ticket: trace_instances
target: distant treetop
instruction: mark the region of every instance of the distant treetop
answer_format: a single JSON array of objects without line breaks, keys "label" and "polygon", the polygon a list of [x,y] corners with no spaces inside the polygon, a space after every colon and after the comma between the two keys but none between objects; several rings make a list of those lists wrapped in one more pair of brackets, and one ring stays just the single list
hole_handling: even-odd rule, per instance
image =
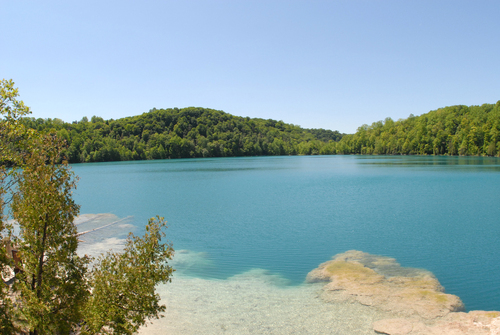
[{"label": "distant treetop", "polygon": [[67,141],[68,147],[66,153],[71,163],[84,162],[203,157],[212,157],[313,154],[335,154],[335,142],[341,139],[343,135],[336,131],[320,129],[304,129],[298,126],[270,119],[239,117],[217,110],[203,108],[190,107],[181,109],[153,109],[140,115],[113,120],[105,120],[95,115],[88,121],[87,117],[71,123],[65,123],[58,119],[44,119],[24,118],[25,125],[34,129],[55,132]]},{"label": "distant treetop", "polygon": [[204,157],[287,155],[371,154],[384,155],[455,155],[500,156],[500,101],[495,104],[484,104],[480,106],[466,106],[460,105],[441,108],[419,116],[410,115],[407,119],[395,121],[390,118],[367,125],[360,126],[355,134],[346,135],[336,131],[321,129],[306,129],[277,120],[233,116],[222,111],[196,107],[164,109],[153,109],[140,115],[113,120],[106,120],[94,115],[89,122],[87,116],[78,122],[66,123],[58,119],[44,119],[24,118],[24,125],[35,129],[54,132],[67,141],[68,148],[65,153],[71,163],[86,162]]}]

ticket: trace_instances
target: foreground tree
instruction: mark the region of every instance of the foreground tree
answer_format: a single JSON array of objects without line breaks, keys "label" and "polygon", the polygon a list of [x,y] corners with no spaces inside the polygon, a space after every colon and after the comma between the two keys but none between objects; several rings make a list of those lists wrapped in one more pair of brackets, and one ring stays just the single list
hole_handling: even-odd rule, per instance
[{"label": "foreground tree", "polygon": [[[8,166],[15,165],[21,161],[19,153],[23,148],[26,139],[30,137],[33,131],[25,128],[18,122],[19,118],[30,113],[29,108],[25,106],[23,102],[16,99],[18,95],[18,91],[14,86],[13,80],[0,80],[0,110],[1,114],[0,125],[0,274],[4,277],[9,277],[13,262],[11,258],[7,256],[8,238],[11,227],[5,219],[4,213],[9,202],[9,191],[15,183],[15,179],[12,175],[12,169],[7,169]],[[8,295],[9,291],[9,286],[0,279],[0,330],[4,333],[12,333],[14,329],[13,319],[14,311],[12,302]]]},{"label": "foreground tree", "polygon": [[[78,256],[76,252],[78,246],[77,231],[73,221],[79,212],[79,207],[72,199],[72,191],[76,186],[76,181],[65,160],[61,158],[63,143],[53,134],[40,134],[25,128],[19,121],[19,117],[30,111],[16,98],[18,94],[11,81],[1,80],[0,85],[1,92],[0,147],[0,216],[0,271],[5,272],[11,268],[16,268],[16,276],[8,282],[0,281],[0,333],[28,332],[32,334],[66,334],[76,331],[86,334],[130,334],[144,324],[147,318],[156,317],[166,308],[159,304],[159,298],[154,289],[157,284],[170,281],[173,270],[166,262],[174,254],[171,245],[161,241],[165,235],[162,229],[167,226],[162,218],[151,220],[147,226],[145,236],[141,238],[130,235],[126,243],[124,253],[112,252],[98,258],[93,267],[89,269],[90,258]],[[14,235],[3,214],[6,208],[19,227],[19,236]],[[9,245],[16,245],[18,259],[7,251]]]},{"label": "foreground tree", "polygon": [[72,201],[71,192],[75,187],[75,182],[67,165],[59,163],[59,153],[61,149],[61,143],[57,138],[50,136],[41,136],[33,140],[32,150],[25,154],[22,169],[15,170],[18,180],[17,189],[13,196],[11,208],[12,215],[19,226],[20,236],[13,241],[17,246],[22,265],[19,265],[21,271],[16,276],[14,290],[20,293],[19,300],[23,307],[20,311],[21,316],[27,323],[31,334],[47,334],[68,333],[83,317],[81,307],[86,302],[89,292],[88,284],[85,278],[88,259],[80,257],[76,254],[78,245],[76,226],[72,223],[79,210],[79,206]]},{"label": "foreground tree", "polygon": [[131,334],[145,324],[147,318],[159,318],[159,313],[165,311],[165,306],[159,304],[160,297],[155,292],[155,286],[159,283],[165,283],[170,281],[173,270],[164,260],[172,258],[173,250],[170,244],[160,242],[166,236],[162,229],[166,227],[166,223],[162,217],[157,217],[149,220],[145,234],[142,238],[129,234],[123,253],[109,252],[103,256],[99,257],[92,270],[90,284],[93,289],[90,299],[86,305],[85,316],[86,325],[82,328],[84,334],[106,333],[111,334]]}]

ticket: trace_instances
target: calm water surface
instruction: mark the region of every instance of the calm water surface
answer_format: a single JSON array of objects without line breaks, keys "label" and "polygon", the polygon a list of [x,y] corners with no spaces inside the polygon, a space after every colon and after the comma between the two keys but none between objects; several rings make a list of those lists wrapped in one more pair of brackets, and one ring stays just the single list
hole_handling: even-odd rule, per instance
[{"label": "calm water surface", "polygon": [[298,156],[294,157],[272,157],[193,159],[84,164],[72,165],[80,180],[74,199],[81,205],[81,213],[112,213],[122,217],[133,216],[134,233],[141,234],[148,218],[157,215],[164,216],[169,223],[168,236],[176,250],[186,249],[203,255],[204,261],[187,269],[178,264],[178,270],[185,274],[207,278],[224,278],[256,268],[269,270],[286,278],[291,285],[303,282],[307,273],[335,254],[353,249],[396,258],[402,265],[428,269],[434,273],[449,293],[460,296],[468,309],[500,310],[500,158],[436,157],[337,156]]}]

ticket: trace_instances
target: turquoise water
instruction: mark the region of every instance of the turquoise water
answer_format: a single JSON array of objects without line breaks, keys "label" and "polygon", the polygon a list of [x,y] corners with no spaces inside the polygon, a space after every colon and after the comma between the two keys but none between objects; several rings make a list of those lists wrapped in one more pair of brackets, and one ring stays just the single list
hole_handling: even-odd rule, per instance
[{"label": "turquoise water", "polygon": [[83,164],[73,164],[73,169],[80,179],[74,198],[81,206],[81,213],[112,213],[120,217],[133,216],[134,233],[141,234],[149,216],[162,215],[169,223],[168,236],[176,250],[188,249],[203,256],[205,261],[190,267],[177,264],[179,272],[192,276],[224,279],[257,267],[285,277],[291,285],[303,282],[307,273],[336,254],[352,249],[395,258],[404,266],[425,268],[433,272],[449,293],[460,296],[468,309],[500,310],[500,158],[368,156],[299,156],[294,157],[270,157],[195,159]]}]

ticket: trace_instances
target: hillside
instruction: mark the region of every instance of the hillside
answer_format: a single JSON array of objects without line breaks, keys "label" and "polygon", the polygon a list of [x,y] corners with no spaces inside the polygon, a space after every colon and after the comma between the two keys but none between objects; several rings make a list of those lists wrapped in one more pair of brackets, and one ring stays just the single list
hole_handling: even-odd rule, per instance
[{"label": "hillside", "polygon": [[190,107],[181,109],[154,109],[141,115],[114,120],[105,120],[95,116],[89,121],[85,116],[80,122],[66,123],[58,119],[44,119],[24,118],[24,124],[37,130],[55,132],[67,141],[68,147],[66,154],[71,163],[109,161],[176,158],[244,156],[314,154],[335,154],[335,142],[341,139],[343,135],[336,131],[320,129],[306,129],[279,121],[236,116],[217,110]]},{"label": "hillside", "polygon": [[25,118],[24,123],[33,129],[55,132],[67,141],[68,147],[66,154],[71,163],[109,161],[177,158],[288,155],[347,154],[403,155],[455,155],[500,156],[500,101],[495,104],[484,104],[480,106],[469,106],[459,105],[442,108],[417,116],[410,115],[407,119],[394,121],[390,118],[359,127],[356,133],[348,135],[326,129],[306,129],[279,121],[236,116],[217,110],[190,107],[181,109],[154,109],[141,115],[113,120],[107,120],[94,116],[89,121],[85,116],[80,122],[66,123],[58,119],[43,119]]},{"label": "hillside", "polygon": [[460,105],[441,108],[419,116],[410,115],[407,119],[395,121],[387,117],[384,121],[375,122],[370,126],[366,125],[360,126],[355,134],[344,136],[336,146],[336,152],[342,154],[381,154],[396,155],[400,154],[411,155],[415,154],[422,155],[457,155],[496,156],[500,155],[500,100],[495,104],[484,104],[480,106],[466,106]]}]

